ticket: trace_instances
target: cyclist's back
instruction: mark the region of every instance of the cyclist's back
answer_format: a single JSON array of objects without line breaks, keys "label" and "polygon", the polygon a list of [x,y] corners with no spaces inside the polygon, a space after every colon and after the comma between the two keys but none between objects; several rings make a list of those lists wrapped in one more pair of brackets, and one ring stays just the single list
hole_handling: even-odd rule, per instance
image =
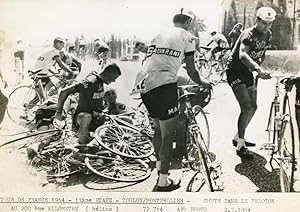
[{"label": "cyclist's back", "polygon": [[59,50],[53,47],[47,47],[37,59],[32,70],[32,71],[36,72],[35,71],[43,70],[42,71],[38,73],[43,74],[49,74],[49,70],[50,70],[52,66],[54,66],[56,62],[54,59],[56,57],[60,57],[60,55]]},{"label": "cyclist's back", "polygon": [[148,76],[145,82],[146,92],[150,90],[163,85],[177,82],[177,72],[179,68],[184,57],[184,53],[189,51],[193,52],[195,48],[194,42],[195,38],[191,33],[181,28],[177,27],[170,27],[157,35],[148,48],[148,51],[145,60],[143,64],[142,70],[147,70]]}]

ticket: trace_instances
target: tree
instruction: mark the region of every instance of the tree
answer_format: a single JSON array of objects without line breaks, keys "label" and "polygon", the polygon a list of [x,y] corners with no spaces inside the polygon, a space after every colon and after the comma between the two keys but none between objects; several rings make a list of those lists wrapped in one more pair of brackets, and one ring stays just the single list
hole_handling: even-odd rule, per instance
[{"label": "tree", "polygon": [[196,36],[197,37],[199,37],[199,32],[201,32],[205,31],[206,25],[204,23],[205,19],[203,19],[196,17],[196,18],[192,20],[190,27],[190,32]]}]

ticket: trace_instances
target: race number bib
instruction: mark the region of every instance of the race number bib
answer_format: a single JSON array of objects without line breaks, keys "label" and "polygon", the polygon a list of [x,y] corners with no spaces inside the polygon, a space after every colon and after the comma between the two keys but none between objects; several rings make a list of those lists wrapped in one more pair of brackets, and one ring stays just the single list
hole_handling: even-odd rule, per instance
[{"label": "race number bib", "polygon": [[146,72],[138,72],[134,85],[134,87],[130,95],[132,95],[138,93],[144,93],[145,91],[145,80],[147,79],[148,75]]}]

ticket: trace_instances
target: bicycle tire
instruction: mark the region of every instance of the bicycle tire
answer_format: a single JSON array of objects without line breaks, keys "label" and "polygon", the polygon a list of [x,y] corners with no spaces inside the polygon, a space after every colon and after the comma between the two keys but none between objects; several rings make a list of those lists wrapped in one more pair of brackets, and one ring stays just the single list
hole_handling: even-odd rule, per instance
[{"label": "bicycle tire", "polygon": [[[205,145],[205,149],[206,147],[207,151],[209,151],[210,143],[210,131],[208,119],[202,107],[201,106],[197,106],[197,111],[195,115],[196,117],[196,121],[198,126],[201,130],[203,137],[203,141]],[[204,127],[204,131],[203,129]]]},{"label": "bicycle tire", "polygon": [[142,181],[146,179],[151,175],[151,171],[149,167],[145,162],[140,159],[122,158],[117,155],[109,155],[105,156],[85,157],[85,163],[89,170],[90,170],[97,175],[107,179],[116,181],[121,182],[138,182]]},{"label": "bicycle tire", "polygon": [[187,186],[186,191],[189,192],[200,192],[201,188],[204,186],[205,182],[205,179],[204,181],[202,173],[198,172],[195,172],[191,179],[190,180]]},{"label": "bicycle tire", "polygon": [[201,136],[201,132],[199,129],[193,132],[188,132],[187,142],[187,158],[189,162],[190,166],[190,167],[193,171],[202,173],[203,176],[206,182],[206,187],[208,192],[213,192],[214,190],[212,181],[211,177],[211,173],[210,169],[208,165],[208,161],[210,161],[208,154],[208,150],[204,148],[203,141],[203,136]]},{"label": "bicycle tire", "polygon": [[[38,107],[42,101],[42,99],[39,94],[33,87],[24,85],[16,88],[10,93],[7,108],[7,112],[8,116],[12,122],[18,125],[22,125],[23,126],[31,122],[35,119],[35,113]],[[36,101],[35,101],[31,103],[31,102],[35,97]]]},{"label": "bicycle tire", "polygon": [[153,145],[149,136],[129,127],[120,125],[110,124],[106,124],[97,128],[95,132],[95,136],[96,140],[101,146],[110,151],[116,154],[126,157],[138,159],[148,157],[154,153]]},{"label": "bicycle tire", "polygon": [[279,154],[280,176],[280,184],[281,192],[290,192],[294,191],[293,187],[294,181],[294,174],[296,162],[295,159],[295,147],[294,132],[292,120],[290,116],[289,115],[285,115],[282,125],[282,126],[280,134],[280,147]]}]

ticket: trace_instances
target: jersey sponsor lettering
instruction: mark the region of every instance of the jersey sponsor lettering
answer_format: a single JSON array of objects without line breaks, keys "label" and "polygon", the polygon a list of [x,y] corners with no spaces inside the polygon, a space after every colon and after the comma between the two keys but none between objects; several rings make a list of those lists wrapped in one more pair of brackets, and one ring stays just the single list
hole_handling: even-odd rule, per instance
[{"label": "jersey sponsor lettering", "polygon": [[161,54],[170,56],[174,57],[179,58],[179,57],[181,53],[180,51],[168,48],[159,48],[155,46],[157,45],[152,45],[148,47],[147,55],[145,56],[149,57],[153,55],[151,54]]},{"label": "jersey sponsor lettering", "polygon": [[93,99],[99,99],[103,98],[103,92],[101,93],[94,93],[93,95]]},{"label": "jersey sponsor lettering", "polygon": [[265,51],[266,50],[262,50],[257,52],[255,51],[251,51],[251,53],[249,54],[251,58],[256,60],[257,59],[261,58],[263,55]]},{"label": "jersey sponsor lettering", "polygon": [[178,112],[179,108],[178,104],[177,106],[176,106],[172,108],[168,109],[168,115],[171,115],[177,112]]}]

